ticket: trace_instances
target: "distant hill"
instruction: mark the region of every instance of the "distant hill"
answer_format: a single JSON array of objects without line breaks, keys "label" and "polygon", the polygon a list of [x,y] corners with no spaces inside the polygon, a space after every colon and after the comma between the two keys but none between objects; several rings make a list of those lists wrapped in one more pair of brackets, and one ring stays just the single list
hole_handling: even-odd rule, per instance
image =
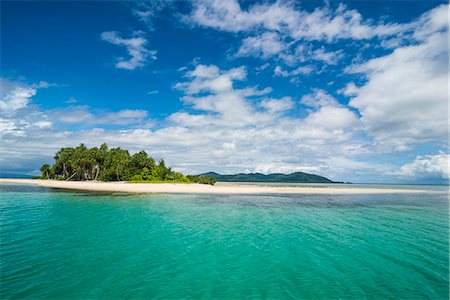
[{"label": "distant hill", "polygon": [[324,177],[318,175],[305,173],[301,172],[297,172],[290,174],[286,174],[276,173],[267,175],[259,173],[254,173],[246,174],[242,173],[230,175],[223,175],[213,172],[209,172],[198,175],[201,176],[205,176],[215,178],[219,182],[267,182],[290,183],[334,183],[334,182]]}]

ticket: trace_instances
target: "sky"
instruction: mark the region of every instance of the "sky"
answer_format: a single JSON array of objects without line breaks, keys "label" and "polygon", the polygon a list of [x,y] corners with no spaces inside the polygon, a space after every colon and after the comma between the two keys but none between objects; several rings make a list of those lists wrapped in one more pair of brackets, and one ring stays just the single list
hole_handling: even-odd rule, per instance
[{"label": "sky", "polygon": [[299,171],[318,174],[337,181],[388,183],[447,183],[449,176],[448,74],[449,70],[448,5],[446,1],[279,1],[197,0],[170,1],[153,0],[149,1],[1,1],[0,106],[0,176],[37,175],[43,162],[51,163],[58,148],[77,145],[98,146],[105,141],[110,147],[124,147],[132,153],[143,149],[157,159],[163,158],[176,170],[190,175],[211,171],[226,174],[242,172],[287,173]]}]

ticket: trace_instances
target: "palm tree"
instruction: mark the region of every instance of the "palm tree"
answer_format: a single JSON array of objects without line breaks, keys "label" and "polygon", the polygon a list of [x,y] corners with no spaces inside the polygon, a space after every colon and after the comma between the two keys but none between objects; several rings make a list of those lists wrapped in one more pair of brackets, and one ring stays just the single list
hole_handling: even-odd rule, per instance
[{"label": "palm tree", "polygon": [[112,169],[114,169],[116,176],[117,181],[120,181],[120,177],[125,169],[129,161],[130,157],[129,152],[126,150],[122,149],[119,147],[117,148],[113,148],[109,151],[108,160],[108,167]]},{"label": "palm tree", "polygon": [[43,164],[41,168],[40,167],[41,174],[42,172],[42,177],[44,177],[44,175],[48,178],[46,179],[50,179],[49,173],[50,169],[50,165],[48,164]]}]

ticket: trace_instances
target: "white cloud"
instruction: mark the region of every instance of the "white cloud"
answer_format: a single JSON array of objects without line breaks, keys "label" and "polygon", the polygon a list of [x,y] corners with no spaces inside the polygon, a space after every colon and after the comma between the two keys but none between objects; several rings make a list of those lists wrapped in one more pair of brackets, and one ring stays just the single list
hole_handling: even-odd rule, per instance
[{"label": "white cloud", "polygon": [[[445,27],[438,25],[433,33],[429,27],[424,28],[420,27],[413,33],[424,40],[415,45],[397,48],[391,54],[370,60],[362,64],[349,67],[348,72],[364,74],[367,80],[359,89],[351,85],[346,94],[356,94],[351,100],[350,105],[358,109],[362,115],[361,119],[365,129],[377,142],[396,149],[400,151],[410,149],[411,145],[431,141],[447,141],[448,136],[448,23]],[[430,13],[426,14],[416,22],[427,24],[441,24],[441,13],[436,13],[448,8],[442,5]],[[434,16],[440,20],[433,21]],[[423,35],[424,29],[428,35]]]},{"label": "white cloud", "polygon": [[190,95],[206,91],[216,93],[233,90],[233,80],[244,80],[247,73],[245,67],[234,68],[227,71],[220,71],[217,66],[212,65],[208,66],[200,64],[196,66],[194,70],[187,73],[186,77],[194,79],[189,82],[182,82],[175,84],[175,88],[179,89]]},{"label": "white cloud", "polygon": [[402,176],[415,178],[432,177],[436,177],[444,179],[449,179],[449,169],[450,155],[442,152],[437,154],[421,156],[417,156],[413,162],[403,165],[400,169],[396,174]]},{"label": "white cloud", "polygon": [[59,85],[55,83],[51,83],[44,81],[39,81],[41,82],[31,84],[30,87],[33,88],[37,89],[42,88],[58,87]]},{"label": "white cloud", "polygon": [[[275,106],[271,109],[267,108],[266,112],[258,111],[249,98],[262,96],[269,93],[273,90],[269,87],[260,90],[256,87],[235,88],[233,83],[236,81],[244,81],[246,78],[246,70],[244,67],[234,68],[227,70],[221,70],[216,66],[197,65],[194,70],[186,72],[186,76],[190,81],[176,83],[175,88],[183,91],[186,95],[182,97],[183,102],[196,110],[207,112],[207,116],[190,115],[183,113],[176,113],[169,119],[185,125],[190,124],[195,120],[199,122],[211,122],[211,124],[226,126],[240,126],[265,122],[275,119],[273,115]],[[289,98],[281,99],[279,106],[287,104]]]},{"label": "white cloud", "polygon": [[311,58],[315,60],[322,61],[330,65],[333,65],[337,63],[343,56],[342,51],[326,51],[323,46],[321,48],[314,50],[311,54]]},{"label": "white cloud", "polygon": [[[72,106],[44,111],[35,105],[30,105],[31,97],[26,106],[18,110],[19,115],[1,118],[0,169],[7,170],[29,170],[30,166],[37,169],[43,161],[51,161],[51,155],[59,148],[65,146],[73,146],[82,142],[92,146],[104,142],[114,146],[126,147],[132,151],[145,149],[157,158],[163,157],[178,170],[190,173],[209,171],[233,172],[282,169],[287,171],[306,170],[319,163],[315,171],[331,174],[326,167],[319,159],[344,150],[343,146],[352,141],[351,115],[342,108],[334,109],[330,106],[310,112],[306,118],[300,119],[282,113],[293,108],[294,103],[290,97],[275,98],[266,96],[272,92],[271,88],[246,87],[238,88],[233,84],[237,81],[244,82],[246,73],[244,68],[222,70],[215,66],[198,65],[192,70],[186,72],[186,81],[177,86],[185,93],[183,99],[187,109],[195,111],[190,113],[183,111],[175,112],[157,126],[148,120],[146,111],[138,110],[104,111],[84,106]],[[227,79],[230,83],[218,88],[216,82],[218,78]],[[127,126],[116,130],[114,126]],[[103,124],[105,128],[94,128]]]},{"label": "white cloud", "polygon": [[145,24],[147,28],[147,30],[151,31],[155,30],[154,25],[154,21],[164,15],[163,11],[168,9],[172,9],[175,1],[171,0],[146,0],[144,1],[130,1],[130,5],[134,7],[132,11],[135,16],[136,16],[138,20]]},{"label": "white cloud", "polygon": [[295,69],[290,72],[292,75],[309,74],[315,69],[311,66],[302,66]]},{"label": "white cloud", "polygon": [[263,100],[260,105],[268,111],[272,113],[276,113],[286,111],[292,109],[294,106],[294,102],[293,102],[291,97],[286,96],[280,99],[268,98]]},{"label": "white cloud", "polygon": [[239,56],[248,56],[252,55],[255,56],[259,56],[263,58],[268,58],[274,55],[278,54],[285,49],[288,45],[281,41],[279,35],[275,32],[266,32],[258,36],[248,37],[242,40],[242,44],[238,51],[236,55]]},{"label": "white cloud", "polygon": [[266,63],[262,64],[262,65],[255,68],[257,72],[259,72],[263,71],[269,67],[270,67],[270,64],[269,63]]},{"label": "white cloud", "polygon": [[26,107],[30,101],[30,100],[36,93],[36,89],[26,85],[22,84],[15,84],[9,80],[1,79],[0,82],[0,110],[2,114],[8,113],[12,113],[15,111]]},{"label": "white cloud", "polygon": [[[200,66],[186,73],[190,81],[181,83],[176,86],[187,94],[182,99],[196,113],[177,112],[169,116],[167,120],[174,123],[174,127],[165,127],[164,132],[166,136],[176,128],[187,142],[177,145],[189,154],[195,162],[198,149],[210,154],[210,162],[204,162],[200,156],[198,164],[209,164],[209,167],[199,166],[199,171],[220,170],[224,172],[285,169],[290,171],[311,169],[312,162],[317,162],[316,156],[324,155],[324,151],[342,151],[344,144],[352,139],[353,129],[358,120],[352,112],[334,102],[323,103],[323,107],[318,107],[303,119],[292,118],[280,113],[293,109],[294,103],[291,97],[273,98],[261,97],[267,88],[259,92],[254,88],[234,88],[233,81],[244,81],[244,76],[237,76],[226,89],[210,89],[210,82],[229,74],[231,70],[220,70],[217,66]],[[239,151],[235,153],[227,146],[230,142]],[[322,164],[316,170],[320,172],[326,165]],[[302,153],[302,158],[297,157],[297,153]],[[180,140],[174,136],[173,140]]]},{"label": "white cloud", "polygon": [[[195,25],[213,28],[222,31],[243,33],[244,37],[236,56],[254,56],[266,59],[273,57],[280,59],[291,65],[311,59],[329,64],[336,64],[343,56],[342,51],[327,51],[323,46],[315,50],[311,49],[312,41],[320,41],[330,44],[342,39],[361,40],[380,39],[383,45],[392,46],[395,38],[397,44],[401,43],[405,35],[414,27],[413,23],[402,24],[377,22],[370,19],[364,19],[357,10],[348,9],[345,5],[341,4],[332,9],[329,5],[318,7],[312,11],[302,10],[294,1],[281,1],[257,3],[243,9],[237,0],[222,1],[218,0],[202,0],[195,1],[190,15],[183,17],[184,21]],[[308,53],[301,53],[305,46]]]},{"label": "white cloud", "polygon": [[280,66],[277,65],[274,69],[274,75],[277,76],[284,77],[288,77],[290,74],[291,73],[285,70]]},{"label": "white cloud", "polygon": [[[360,156],[374,154],[374,148],[381,143],[387,143],[397,149],[408,149],[411,140],[426,142],[432,139],[442,141],[445,128],[442,115],[446,110],[442,104],[443,78],[446,73],[447,51],[443,50],[442,35],[447,32],[441,21],[442,13],[429,13],[426,21],[421,21],[422,26],[414,32],[416,43],[408,47],[403,47],[386,56],[352,67],[351,71],[366,76],[367,81],[359,87],[351,83],[339,92],[347,96],[354,96],[350,104],[363,115],[361,121],[355,112],[339,102],[325,90],[313,89],[311,93],[302,97],[300,102],[309,108],[290,111],[295,105],[290,96],[274,98],[270,87],[246,86],[247,68],[240,67],[224,70],[214,65],[203,65],[194,60],[194,69],[180,68],[185,74],[184,81],[173,85],[184,94],[181,98],[185,106],[157,124],[148,120],[148,112],[141,110],[103,111],[85,106],[75,106],[44,111],[30,104],[33,95],[26,96],[15,116],[0,119],[2,134],[0,169],[18,169],[17,164],[24,168],[50,158],[51,154],[61,146],[72,146],[82,142],[93,146],[105,141],[112,146],[122,146],[134,151],[144,149],[157,158],[165,157],[177,170],[194,173],[212,170],[227,173],[247,171],[280,172],[304,171],[318,173],[339,180],[357,180],[362,172],[382,172],[393,167],[364,162]],[[242,13],[241,7],[232,2],[213,2],[227,11],[222,19],[210,18],[206,21],[220,28],[231,14],[235,21],[231,28],[222,30],[245,31],[243,36],[249,38],[247,48],[242,45],[242,54],[276,58],[278,63],[286,62],[288,66],[277,66],[274,71],[278,76],[293,77],[314,71],[308,61],[323,61],[325,65],[335,63],[341,52],[298,44],[304,40],[321,39],[331,41],[348,36],[363,38],[368,35],[386,36],[400,29],[390,25],[386,27],[358,19],[358,15],[354,12],[320,9],[308,14],[314,15],[309,21],[293,19],[281,13],[298,14],[298,9],[285,10],[290,4],[283,2],[250,6],[253,17]],[[294,31],[291,24],[306,22],[315,29],[306,33]],[[347,33],[334,32],[333,26],[340,22],[356,24],[353,29],[341,24]],[[331,23],[326,29],[315,28],[313,18]],[[299,38],[290,48],[283,48],[285,44]],[[365,129],[374,140],[368,139],[360,129]],[[417,174],[405,167],[403,173]],[[430,131],[420,135],[417,128]],[[366,32],[367,27],[380,33]],[[254,16],[259,16],[259,21],[254,21]],[[261,70],[271,65],[264,64]],[[259,28],[256,35],[253,28]]]},{"label": "white cloud", "polygon": [[75,124],[82,127],[91,127],[94,125],[138,126],[149,127],[149,123],[147,111],[141,110],[131,110],[127,109],[118,111],[93,110],[87,106],[71,106],[46,110],[40,109],[37,105],[32,103],[32,97],[38,92],[37,87],[42,88],[47,88],[40,83],[27,84],[19,82],[10,81],[2,78],[0,81],[1,86],[0,115],[0,137],[28,137],[30,134],[38,136],[42,134],[37,132],[42,130],[46,131],[55,127],[61,130],[67,125],[71,125]]},{"label": "white cloud", "polygon": [[218,67],[214,65],[210,65],[208,66],[200,64],[198,65],[197,65],[193,71],[187,73],[188,77],[197,77],[203,79],[209,79],[214,77],[218,77],[220,71]]},{"label": "white cloud", "polygon": [[[245,67],[222,69],[215,65],[202,65],[194,58],[192,71],[185,67],[178,69],[185,74],[183,81],[173,86],[182,92],[183,109],[173,113],[164,120],[156,122],[149,120],[147,110],[133,110],[107,111],[79,105],[49,110],[43,110],[30,102],[39,89],[52,85],[45,82],[29,85],[13,83],[6,93],[2,87],[1,109],[12,113],[1,115],[0,124],[2,142],[0,146],[0,169],[18,169],[50,159],[55,150],[63,146],[73,146],[81,142],[91,146],[106,142],[113,146],[122,146],[134,151],[144,149],[157,158],[165,157],[177,170],[194,173],[212,170],[227,173],[247,171],[280,172],[304,171],[317,173],[341,180],[351,180],[366,172],[383,172],[394,167],[388,164],[365,163],[361,157],[376,155],[374,149],[383,144],[397,150],[411,149],[411,143],[445,142],[448,125],[447,104],[448,44],[446,16],[447,6],[442,6],[425,14],[419,19],[407,24],[385,24],[363,19],[359,13],[341,6],[337,9],[319,8],[310,12],[301,10],[291,2],[280,1],[251,5],[244,11],[236,1],[201,1],[194,5],[190,20],[200,25],[238,33],[244,39],[237,53],[241,56],[252,55],[276,60],[275,76],[294,77],[316,71],[310,64],[320,61],[322,65],[336,64],[344,53],[319,46],[314,41],[332,43],[339,39],[364,39],[381,38],[396,39],[391,45],[404,45],[405,34],[414,39],[412,44],[398,48],[388,55],[350,67],[348,71],[363,75],[366,81],[357,85],[350,83],[338,93],[354,97],[351,101],[352,109],[340,103],[325,90],[317,89],[306,95],[291,95],[301,98],[297,111],[291,96],[272,96],[272,88],[246,85],[247,71]],[[126,39],[113,32],[104,32],[102,39],[127,49],[131,58],[119,58],[116,67],[132,69],[144,66],[156,53],[147,49],[147,40],[138,34]],[[423,174],[441,174],[446,175],[441,155],[448,161],[448,154],[420,157],[400,169],[403,176],[419,177]],[[150,17],[146,10],[140,10],[140,18]],[[266,63],[259,67],[258,71],[269,68],[272,64]]]},{"label": "white cloud", "polygon": [[339,106],[339,102],[332,96],[326,93],[324,90],[315,88],[312,93],[304,95],[299,102],[310,107],[317,108],[319,108],[325,106]]},{"label": "white cloud", "polygon": [[317,8],[311,12],[297,8],[292,2],[282,1],[252,5],[244,11],[236,0],[224,1],[217,0],[209,1],[197,1],[191,14],[186,20],[192,23],[224,31],[237,32],[247,32],[262,29],[281,32],[293,39],[318,40],[332,41],[336,39],[368,39],[378,36],[391,36],[404,31],[404,26],[397,24],[376,24],[371,20],[364,20],[359,11],[347,9],[342,3],[335,10],[328,7]]},{"label": "white cloud", "polygon": [[282,68],[281,66],[277,65],[274,69],[274,76],[287,77],[301,75],[306,75],[311,73],[314,69],[312,66],[301,66],[292,70],[289,71]]},{"label": "white cloud", "polygon": [[314,128],[321,128],[327,130],[335,130],[337,129],[348,130],[358,125],[359,124],[359,120],[355,114],[348,109],[344,107],[328,106],[324,106],[319,108],[316,112],[311,113],[305,120],[305,123]]},{"label": "white cloud", "polygon": [[310,63],[313,61],[321,62],[327,65],[334,65],[338,63],[338,61],[344,57],[343,50],[333,51],[327,51],[324,46],[319,48],[315,49],[310,45],[306,44],[300,44],[295,47],[283,52],[279,53],[279,59],[285,63],[290,66],[298,65],[299,63],[303,63],[307,62]]},{"label": "white cloud", "polygon": [[18,87],[15,89],[4,98],[3,97],[0,101],[0,109],[4,111],[14,111],[23,108],[27,106],[30,98],[35,95],[36,91],[35,89],[29,88],[24,88]]},{"label": "white cloud", "polygon": [[438,32],[444,32],[448,31],[449,23],[449,19],[448,15],[449,11],[449,5],[443,4],[425,13],[417,20],[413,24],[414,31],[413,32],[413,37],[418,40],[423,41],[428,39],[429,35]]},{"label": "white cloud", "polygon": [[41,128],[50,128],[52,126],[52,122],[48,121],[38,121],[34,123],[34,126]]},{"label": "white cloud", "polygon": [[73,97],[71,97],[65,101],[65,103],[72,104],[77,102],[77,99]]},{"label": "white cloud", "polygon": [[344,95],[347,96],[356,96],[358,93],[358,87],[352,82],[348,83],[347,84],[344,88],[338,90],[339,93]]},{"label": "white cloud", "polygon": [[108,111],[93,111],[87,106],[71,106],[67,107],[55,109],[47,111],[47,114],[54,122],[58,122],[68,124],[95,125],[128,125],[139,124],[141,125],[147,121],[147,111],[143,110],[131,110],[127,109],[114,112]]},{"label": "white cloud", "polygon": [[147,40],[141,36],[136,35],[130,38],[123,38],[118,35],[117,32],[111,31],[101,33],[101,37],[104,41],[123,47],[125,47],[130,58],[126,59],[122,57],[118,59],[116,65],[115,63],[116,68],[122,69],[133,70],[137,68],[145,66],[149,58],[152,59],[156,59],[157,50],[150,50],[146,49]]}]

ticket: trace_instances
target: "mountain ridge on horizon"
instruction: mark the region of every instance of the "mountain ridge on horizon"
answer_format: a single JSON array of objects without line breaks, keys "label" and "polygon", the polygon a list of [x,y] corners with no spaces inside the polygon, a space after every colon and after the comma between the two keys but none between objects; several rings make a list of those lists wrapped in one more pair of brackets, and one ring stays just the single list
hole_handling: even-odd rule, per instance
[{"label": "mountain ridge on horizon", "polygon": [[205,176],[215,178],[219,182],[268,182],[291,183],[342,183],[333,181],[325,177],[319,175],[301,172],[296,172],[288,174],[278,173],[265,174],[261,173],[248,173],[226,174],[221,174],[214,172],[207,172],[197,175],[200,176]]}]

